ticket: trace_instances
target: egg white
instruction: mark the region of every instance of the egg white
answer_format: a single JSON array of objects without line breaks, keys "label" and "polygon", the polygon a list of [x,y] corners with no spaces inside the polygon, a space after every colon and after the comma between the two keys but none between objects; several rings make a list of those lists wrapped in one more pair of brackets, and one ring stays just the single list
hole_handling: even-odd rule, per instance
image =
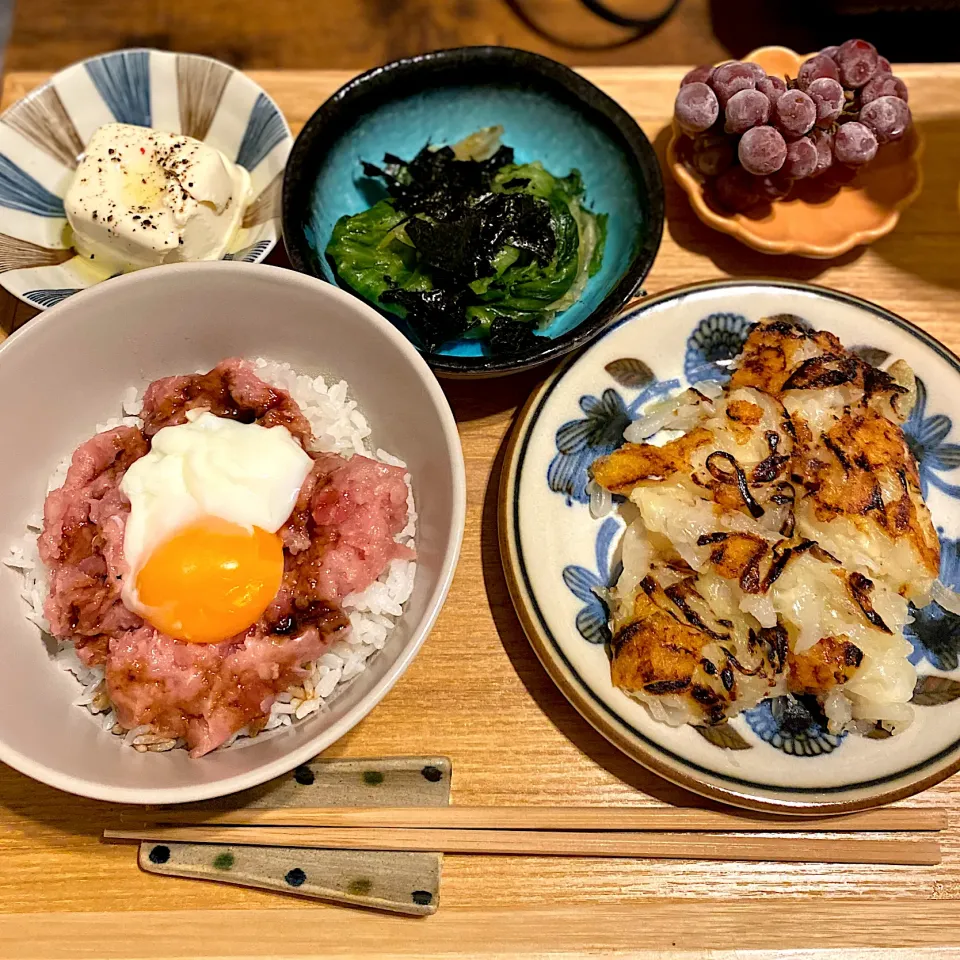
[{"label": "egg white", "polygon": [[218,417],[207,411],[190,411],[187,423],[161,429],[153,438],[150,451],[129,467],[119,486],[132,505],[124,536],[123,553],[128,569],[122,591],[123,602],[130,609],[148,616],[149,611],[138,599],[135,578],[155,548],[184,527],[203,517],[215,517],[251,530],[256,526],[274,534],[285,522],[293,510],[301,487],[314,462],[283,425],[269,428]]}]

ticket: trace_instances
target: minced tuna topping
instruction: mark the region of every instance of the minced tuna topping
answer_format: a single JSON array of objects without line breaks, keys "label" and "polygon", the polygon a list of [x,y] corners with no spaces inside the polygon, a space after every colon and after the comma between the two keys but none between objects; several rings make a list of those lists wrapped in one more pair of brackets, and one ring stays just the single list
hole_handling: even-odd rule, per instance
[{"label": "minced tuna topping", "polygon": [[[38,553],[48,571],[49,593],[43,610],[55,637],[72,642],[83,664],[104,667],[107,692],[123,728],[146,726],[161,736],[184,739],[194,757],[208,753],[244,727],[254,733],[265,721],[276,696],[301,682],[309,665],[350,628],[340,605],[345,596],[368,588],[394,559],[412,559],[413,551],[395,540],[407,522],[407,488],[404,469],[362,457],[314,452],[310,424],[288,392],[261,380],[246,362],[230,358],[205,374],[170,377],[151,383],[144,396],[142,427],[122,426],[93,436],[74,451],[64,485],[47,496]],[[285,572],[275,600],[250,629],[221,643],[189,643],[164,635],[122,604],[121,593],[128,571],[123,555],[124,532],[131,505],[119,487],[127,468],[150,450],[150,440],[161,428],[185,422],[187,410],[206,409],[218,416],[266,426],[284,426],[315,461],[281,534]]]}]

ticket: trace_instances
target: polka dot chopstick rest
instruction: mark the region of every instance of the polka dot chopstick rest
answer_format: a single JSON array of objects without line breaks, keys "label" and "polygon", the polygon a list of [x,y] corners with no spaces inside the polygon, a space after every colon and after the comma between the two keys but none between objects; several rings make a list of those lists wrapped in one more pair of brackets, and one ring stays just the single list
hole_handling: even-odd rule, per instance
[{"label": "polka dot chopstick rest", "polygon": [[[144,871],[165,875],[218,881],[410,915],[428,915],[437,911],[442,855],[437,853],[334,850],[176,842],[164,843],[145,841],[139,846],[139,864]],[[450,805],[451,762],[444,757],[369,759],[318,760],[301,766],[284,777],[216,804],[203,804],[204,811],[292,807],[436,807]]]}]

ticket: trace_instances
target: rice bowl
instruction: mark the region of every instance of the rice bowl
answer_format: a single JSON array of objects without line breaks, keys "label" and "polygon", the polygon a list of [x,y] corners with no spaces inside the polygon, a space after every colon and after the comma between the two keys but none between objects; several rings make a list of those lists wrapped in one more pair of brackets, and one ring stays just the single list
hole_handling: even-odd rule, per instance
[{"label": "rice bowl", "polygon": [[[395,559],[373,584],[344,598],[342,607],[351,624],[347,636],[336,641],[312,664],[302,683],[278,694],[262,729],[263,733],[294,723],[327,708],[327,701],[364,670],[368,659],[382,649],[413,588],[416,560]],[[104,730],[123,738],[123,743],[141,752],[162,752],[184,746],[184,739],[162,736],[145,724],[126,728],[119,722],[106,688],[103,666],[83,664],[71,642],[53,637],[42,607],[49,591],[46,576],[36,545],[44,518],[38,513],[27,522],[28,530],[19,544],[14,544],[3,563],[21,574],[24,614],[56,648],[55,661],[75,676],[82,688],[75,702],[99,720]],[[372,432],[344,380],[327,386],[323,378],[299,374],[289,365],[259,357],[251,364],[261,380],[287,391],[307,417],[315,438],[315,449],[347,456],[373,457],[378,461],[405,469],[404,462],[381,449],[371,452],[366,442]],[[137,426],[143,397],[137,387],[128,387],[117,405],[122,415],[95,426],[97,435],[121,425]],[[397,541],[412,546],[416,535],[416,515],[410,475],[406,473],[407,499],[407,524],[397,536]],[[47,493],[63,484],[71,458],[65,457],[47,483]],[[254,732],[245,727],[234,733],[219,749],[226,748]]]},{"label": "rice bowl", "polygon": [[247,269],[228,263],[170,265],[163,271],[142,271],[81,293],[30,322],[0,346],[0,399],[19,411],[0,425],[0,441],[16,470],[9,472],[0,509],[0,540],[5,546],[22,538],[25,519],[36,513],[56,464],[99,424],[123,412],[116,402],[132,384],[143,385],[174,372],[211,368],[225,356],[278,358],[310,377],[322,376],[328,387],[346,380],[373,432],[365,441],[371,451],[383,448],[407,463],[417,489],[417,574],[410,597],[380,651],[320,709],[302,719],[206,756],[200,764],[175,748],[158,755],[128,749],[73,702],[79,691],[75,677],[51,664],[51,654],[38,639],[38,626],[24,619],[20,577],[6,569],[0,579],[0,621],[9,650],[16,650],[0,679],[0,759],[26,774],[69,792],[118,802],[161,803],[196,801],[241,790],[280,775],[313,757],[346,733],[377,704],[408,666],[435,621],[450,585],[462,538],[465,494],[462,455],[450,407],[433,375],[402,335],[365,305],[319,281],[278,268]]}]

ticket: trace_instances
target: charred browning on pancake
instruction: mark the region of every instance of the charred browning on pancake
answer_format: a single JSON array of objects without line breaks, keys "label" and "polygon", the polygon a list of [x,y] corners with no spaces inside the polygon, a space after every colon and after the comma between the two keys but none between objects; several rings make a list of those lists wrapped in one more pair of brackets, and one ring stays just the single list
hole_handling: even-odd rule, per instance
[{"label": "charred browning on pancake", "polygon": [[804,361],[795,369],[781,388],[784,391],[794,390],[819,389],[843,385],[855,381],[858,370],[858,363],[855,358],[831,354],[825,354]]},{"label": "charred browning on pancake", "polygon": [[870,498],[867,502],[862,511],[865,514],[874,511],[878,511],[880,515],[877,518],[878,522],[885,526],[886,522],[885,508],[880,485],[877,481],[874,486]]},{"label": "charred browning on pancake", "polygon": [[729,401],[726,407],[725,416],[729,422],[730,430],[738,444],[743,445],[747,443],[752,439],[754,427],[759,424],[763,416],[763,409],[756,404],[746,400],[739,399]]},{"label": "charred browning on pancake", "polygon": [[754,593],[760,592],[761,581],[760,564],[769,550],[769,544],[761,537],[746,533],[717,533],[700,536],[697,541],[700,546],[715,544],[708,561],[715,567],[718,574],[726,579],[737,579],[745,592]]},{"label": "charred browning on pancake", "polygon": [[705,428],[699,427],[660,447],[644,444],[627,443],[609,455],[598,458],[591,466],[589,472],[595,482],[614,493],[628,494],[641,482],[662,480],[682,470],[689,469],[692,455],[695,450],[711,441],[711,434]]},{"label": "charred browning on pancake", "polygon": [[902,495],[898,500],[893,512],[893,521],[894,529],[899,533],[909,528],[912,514],[912,509],[909,486],[905,470],[901,468],[896,471],[902,491]]},{"label": "charred browning on pancake", "polygon": [[727,405],[725,416],[730,420],[740,424],[745,424],[753,427],[761,421],[763,414],[762,408],[756,404],[746,400],[738,399],[740,400],[731,400]]},{"label": "charred browning on pancake", "polygon": [[824,440],[824,444],[834,455],[843,468],[845,472],[849,473],[852,466],[850,461],[844,451],[832,436],[827,435]]},{"label": "charred browning on pancake", "polygon": [[720,634],[710,628],[696,612],[692,609],[687,601],[687,596],[699,596],[690,581],[682,581],[666,588],[663,592],[681,612],[688,623],[701,630],[713,639],[720,640],[728,639],[728,635]]},{"label": "charred browning on pancake", "polygon": [[898,396],[909,393],[907,388],[897,383],[891,375],[865,362],[862,362],[862,369],[865,395],[867,400],[879,393],[892,393],[891,404],[895,407],[895,401]]},{"label": "charred browning on pancake", "polygon": [[784,627],[779,624],[773,627],[762,628],[757,632],[750,630],[748,634],[751,646],[762,645],[766,648],[769,659],[776,674],[782,673],[786,663],[789,650],[788,636]]},{"label": "charred browning on pancake", "polygon": [[733,622],[727,619],[723,618],[717,618],[717,623],[729,629],[733,629]]},{"label": "charred browning on pancake", "polygon": [[868,621],[876,628],[887,634],[893,633],[873,608],[871,597],[874,585],[872,581],[858,572],[850,573],[847,579],[850,593]]},{"label": "charred browning on pancake", "polygon": [[713,532],[715,533],[701,535],[697,541],[698,547],[725,541],[731,534],[724,532]]},{"label": "charred browning on pancake", "polygon": [[763,672],[763,662],[758,663],[757,667],[751,668],[747,668],[742,665],[734,654],[725,647],[720,647],[727,658],[730,664],[734,668],[742,675],[747,676],[756,676]]},{"label": "charred browning on pancake", "polygon": [[678,692],[686,689],[690,685],[690,681],[685,679],[671,680],[657,681],[644,685],[644,690],[649,693],[656,695],[661,695]]},{"label": "charred browning on pancake", "polygon": [[735,680],[733,672],[730,666],[726,666],[720,673],[720,678],[724,687],[728,692],[732,692],[735,684]]},{"label": "charred browning on pancake", "polygon": [[829,636],[822,639],[801,654],[789,652],[787,674],[788,688],[793,694],[823,696],[836,687],[849,681],[861,664],[863,656],[862,651],[854,644],[842,636],[838,637]]},{"label": "charred browning on pancake", "polygon": [[705,686],[694,684],[691,689],[691,695],[695,701],[703,707],[705,712],[705,722],[709,725],[716,725],[725,721],[726,717],[724,708],[726,701],[719,693]]},{"label": "charred browning on pancake", "polygon": [[756,484],[767,483],[771,482],[779,476],[791,458],[786,455],[771,454],[757,465],[752,472],[751,481]]},{"label": "charred browning on pancake", "polygon": [[615,633],[612,638],[611,647],[614,657],[618,654],[624,646],[628,644],[633,638],[643,630],[643,624],[639,621],[635,621],[628,624]]},{"label": "charred browning on pancake", "polygon": [[713,662],[706,658],[702,658],[700,662],[701,666],[706,674],[710,676],[715,676],[718,671],[716,666]]},{"label": "charred browning on pancake", "polygon": [[[736,483],[740,496],[754,520],[764,515],[764,509],[754,498],[749,488],[744,471],[732,455],[724,451],[714,451],[705,459],[705,466],[715,480],[721,483]],[[733,468],[733,474],[720,468],[716,462],[721,460],[730,463]]]}]

